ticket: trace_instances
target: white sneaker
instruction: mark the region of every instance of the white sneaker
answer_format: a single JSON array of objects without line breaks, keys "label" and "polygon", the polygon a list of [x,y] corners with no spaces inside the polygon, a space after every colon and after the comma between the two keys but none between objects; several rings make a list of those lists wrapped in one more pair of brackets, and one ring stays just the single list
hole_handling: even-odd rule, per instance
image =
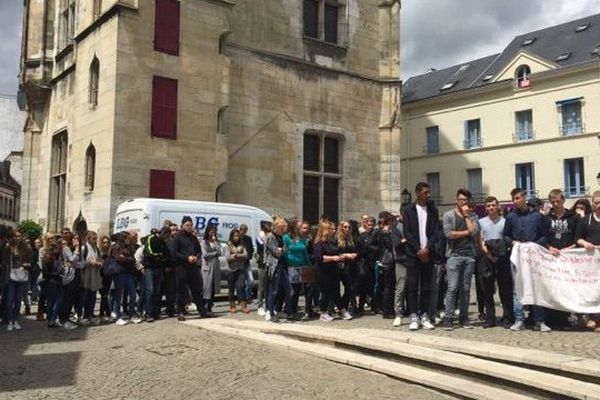
[{"label": "white sneaker", "polygon": [[6,330],[10,332],[11,331],[13,331],[14,327],[13,323],[11,322],[9,322],[7,326]]},{"label": "white sneaker", "polygon": [[259,307],[261,308],[258,308],[257,313],[258,316],[262,317],[266,315],[265,309],[263,307]]},{"label": "white sneaker", "polygon": [[399,327],[401,324],[401,317],[396,317],[393,322],[393,326],[395,327]]},{"label": "white sneaker", "polygon": [[515,331],[520,331],[525,329],[525,325],[524,321],[517,320],[510,328],[510,330]]},{"label": "white sneaker", "polygon": [[270,312],[265,312],[265,315],[264,316],[266,321],[269,322],[271,318]]},{"label": "white sneaker", "polygon": [[415,316],[413,317],[411,317],[411,322],[409,326],[409,330],[418,330],[419,328],[419,321],[417,317]]},{"label": "white sneaker", "polygon": [[78,326],[69,320],[63,324],[63,327],[68,330],[72,330],[76,328]]},{"label": "white sneaker", "polygon": [[120,326],[124,326],[128,324],[130,322],[127,320],[122,319],[124,318],[120,318],[116,321],[115,325]]},{"label": "white sneaker", "polygon": [[14,329],[16,330],[20,330],[22,329],[20,325],[16,320],[13,324]]},{"label": "white sneaker", "polygon": [[424,328],[422,329],[431,330],[435,328],[433,324],[431,323],[430,318],[426,315],[424,315],[421,319],[421,326]]},{"label": "white sneaker", "polygon": [[115,312],[111,312],[110,317],[114,320],[118,319],[117,318],[116,314]]},{"label": "white sneaker", "polygon": [[322,313],[320,316],[320,321],[327,322],[331,322],[335,319],[328,313]]},{"label": "white sneaker", "polygon": [[346,310],[344,310],[339,313],[342,320],[352,320],[353,318],[351,314]]},{"label": "white sneaker", "polygon": [[142,320],[139,316],[135,315],[137,316],[134,316],[131,320],[134,324],[138,324],[142,322]]},{"label": "white sneaker", "polygon": [[[552,330],[549,326],[544,323],[546,322],[541,322],[539,326],[539,327],[540,332],[551,332]],[[15,325],[15,329],[20,329],[16,327]],[[15,324],[16,325],[17,325],[16,321]]]}]

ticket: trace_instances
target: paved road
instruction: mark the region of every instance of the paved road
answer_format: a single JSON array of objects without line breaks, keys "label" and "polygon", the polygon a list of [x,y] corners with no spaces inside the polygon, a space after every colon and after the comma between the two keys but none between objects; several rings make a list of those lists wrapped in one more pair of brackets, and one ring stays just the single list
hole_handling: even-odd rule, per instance
[{"label": "paved road", "polygon": [[22,332],[0,331],[0,399],[51,400],[85,399],[89,400],[120,399],[126,400],[215,399],[326,399],[330,400],[367,399],[395,399],[401,397],[423,400],[435,400],[447,397],[427,389],[380,375],[291,352],[201,330],[168,319],[149,324],[130,325],[123,327],[113,325],[84,328],[68,331],[60,329],[48,330],[43,323],[30,320],[24,321]]}]

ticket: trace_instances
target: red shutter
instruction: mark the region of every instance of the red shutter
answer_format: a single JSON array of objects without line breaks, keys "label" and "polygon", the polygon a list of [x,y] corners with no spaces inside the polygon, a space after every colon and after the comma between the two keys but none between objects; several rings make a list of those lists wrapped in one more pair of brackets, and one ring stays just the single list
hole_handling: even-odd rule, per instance
[{"label": "red shutter", "polygon": [[154,198],[175,199],[175,172],[166,170],[157,170],[151,169],[150,172],[149,197]]},{"label": "red shutter", "polygon": [[177,108],[178,82],[177,80],[156,76],[154,76],[153,81],[151,135],[153,136],[172,139],[176,139],[177,129]]},{"label": "red shutter", "polygon": [[180,16],[180,2],[177,0],[155,0],[155,26],[154,49],[168,54],[179,55]]}]

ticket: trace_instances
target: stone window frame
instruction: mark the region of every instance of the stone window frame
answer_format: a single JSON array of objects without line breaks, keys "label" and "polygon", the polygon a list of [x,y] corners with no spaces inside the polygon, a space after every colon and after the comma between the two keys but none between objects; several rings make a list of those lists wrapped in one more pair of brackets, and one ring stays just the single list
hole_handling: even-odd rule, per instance
[{"label": "stone window frame", "polygon": [[51,140],[50,186],[49,191],[48,214],[48,231],[57,231],[62,228],[65,222],[65,214],[66,197],[68,153],[68,131],[65,129],[54,134]]},{"label": "stone window frame", "polygon": [[88,101],[90,108],[95,108],[98,104],[99,83],[100,73],[100,64],[99,60],[95,54],[90,64],[89,75]]},{"label": "stone window frame", "polygon": [[[302,164],[302,209],[303,219],[308,219],[305,212],[304,195],[304,181],[305,177],[315,177],[319,179],[319,189],[318,210],[317,214],[319,217],[325,213],[325,179],[333,179],[337,180],[337,203],[336,218],[333,218],[337,223],[341,216],[343,177],[344,179],[343,166],[345,140],[344,136],[333,132],[312,130],[306,130],[303,135]],[[304,141],[307,136],[313,136],[319,138],[319,144],[318,165],[316,170],[312,169],[307,169],[304,160],[305,149],[304,148]],[[337,143],[337,172],[326,171],[324,160],[326,155],[325,144],[327,139],[334,139]],[[310,220],[311,223],[318,222]]]},{"label": "stone window frame", "polygon": [[[353,0],[304,0],[302,3],[302,35],[305,40],[311,40],[334,46],[345,48],[348,46],[349,24],[349,9],[348,2]],[[306,34],[305,25],[306,23],[304,9],[306,1],[313,1],[318,3],[317,37],[310,36]],[[337,23],[337,35],[335,42],[327,41],[325,36],[325,11],[326,5],[333,6],[338,8]]]},{"label": "stone window frame", "polygon": [[91,141],[85,153],[85,170],[84,189],[89,192],[94,191],[95,182],[96,160],[96,151],[95,147]]}]

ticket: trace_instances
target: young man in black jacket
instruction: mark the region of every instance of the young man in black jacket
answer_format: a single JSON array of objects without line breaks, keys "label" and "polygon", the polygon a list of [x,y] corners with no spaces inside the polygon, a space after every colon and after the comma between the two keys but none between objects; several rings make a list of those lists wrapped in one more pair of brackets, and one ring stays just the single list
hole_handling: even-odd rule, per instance
[{"label": "young man in black jacket", "polygon": [[[408,305],[411,321],[408,329],[417,330],[421,326],[426,329],[433,329],[428,312],[429,308],[430,295],[433,267],[432,252],[439,239],[441,228],[438,210],[430,200],[431,194],[430,186],[424,182],[420,182],[415,186],[416,202],[404,208],[403,215],[404,233],[406,241],[405,246],[406,254]],[[419,311],[421,314],[419,319]]]},{"label": "young man in black jacket", "polygon": [[194,302],[201,317],[206,315],[206,311],[204,302],[202,298],[202,280],[200,268],[200,262],[202,254],[200,244],[193,231],[193,223],[191,217],[185,215],[182,220],[181,229],[176,236],[173,243],[174,259],[176,263],[177,308],[179,321],[185,321],[184,311],[189,289]]}]

